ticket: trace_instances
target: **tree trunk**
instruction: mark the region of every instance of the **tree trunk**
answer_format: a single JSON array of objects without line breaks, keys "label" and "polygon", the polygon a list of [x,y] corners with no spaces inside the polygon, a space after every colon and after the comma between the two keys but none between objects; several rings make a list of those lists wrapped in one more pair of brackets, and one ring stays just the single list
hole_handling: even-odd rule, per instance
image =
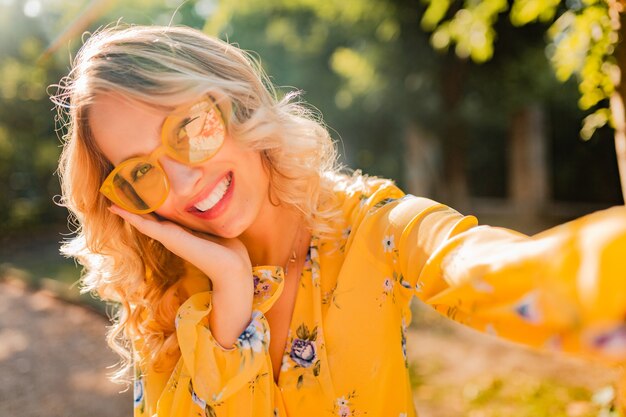
[{"label": "tree trunk", "polygon": [[466,211],[469,207],[469,190],[467,178],[467,129],[464,122],[459,114],[459,109],[463,95],[463,89],[468,68],[468,63],[453,56],[449,56],[443,70],[441,79],[442,87],[443,110],[449,119],[442,135],[443,141],[443,171],[444,183],[437,193],[437,198],[460,211]]},{"label": "tree trunk", "polygon": [[434,192],[439,176],[439,163],[438,165],[439,150],[436,142],[433,136],[413,122],[409,122],[406,127],[403,138],[404,151],[403,154],[405,170],[404,177],[407,192],[417,196],[428,197],[433,197]]},{"label": "tree trunk", "polygon": [[536,219],[544,209],[549,196],[547,150],[547,142],[544,112],[540,105],[529,105],[514,113],[511,123],[508,152],[509,169],[508,182],[509,197],[512,201],[518,214],[528,221]]}]

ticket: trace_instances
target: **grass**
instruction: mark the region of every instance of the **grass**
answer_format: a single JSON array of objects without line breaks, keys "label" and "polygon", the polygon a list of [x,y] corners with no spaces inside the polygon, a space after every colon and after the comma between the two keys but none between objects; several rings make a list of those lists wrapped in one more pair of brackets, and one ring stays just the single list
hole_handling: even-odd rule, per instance
[{"label": "grass", "polygon": [[539,379],[533,376],[515,374],[492,376],[487,369],[482,377],[465,382],[459,386],[457,382],[452,381],[448,384],[428,384],[432,376],[418,372],[416,364],[411,364],[410,369],[413,390],[418,400],[418,412],[420,408],[420,398],[423,405],[428,404],[429,408],[441,410],[442,415],[450,415],[442,410],[450,409],[454,403],[454,409],[459,411],[457,415],[472,417],[622,417],[623,415],[612,406],[615,394],[614,388],[609,386],[593,391],[585,387],[565,385],[562,381],[550,379]]}]

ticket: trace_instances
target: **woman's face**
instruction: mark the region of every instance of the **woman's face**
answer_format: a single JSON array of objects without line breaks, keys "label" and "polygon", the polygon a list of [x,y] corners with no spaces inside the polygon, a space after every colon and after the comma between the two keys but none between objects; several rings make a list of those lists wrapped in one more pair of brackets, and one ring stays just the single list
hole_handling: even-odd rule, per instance
[{"label": "woman's face", "polygon": [[[199,164],[187,165],[162,154],[159,161],[169,180],[170,191],[164,204],[156,211],[159,215],[177,223],[195,230],[227,238],[237,237],[252,225],[263,208],[268,204],[269,175],[264,167],[259,152],[244,149],[234,140],[227,136],[221,149],[209,160]],[[96,143],[108,160],[115,165],[131,157],[149,154],[161,145],[161,127],[168,114],[164,111],[139,105],[118,95],[101,95],[96,98],[89,111],[89,124]]]}]

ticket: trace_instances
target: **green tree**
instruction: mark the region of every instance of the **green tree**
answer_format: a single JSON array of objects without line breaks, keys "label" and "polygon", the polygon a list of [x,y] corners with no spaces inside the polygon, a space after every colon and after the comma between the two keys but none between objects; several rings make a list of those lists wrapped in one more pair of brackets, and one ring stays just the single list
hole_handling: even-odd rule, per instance
[{"label": "green tree", "polygon": [[46,35],[38,25],[33,25],[34,17],[24,14],[21,2],[3,2],[0,6],[0,49],[2,57],[0,64],[0,193],[0,231],[27,229],[36,224],[46,224],[62,217],[63,211],[51,204],[52,197],[59,192],[58,181],[50,175],[56,167],[58,155],[58,141],[54,134],[54,124],[46,94],[46,86],[58,78],[61,73],[58,68],[35,64],[47,43]]},{"label": "green tree", "polygon": [[623,98],[626,91],[626,83],[621,83],[622,72],[626,70],[626,46],[618,41],[623,32],[624,2],[617,0],[514,0],[510,6],[508,0],[465,0],[462,7],[457,0],[426,0],[428,7],[422,19],[422,27],[432,32],[431,41],[436,49],[445,49],[454,43],[457,55],[481,63],[492,58],[496,33],[494,26],[501,13],[510,9],[509,17],[512,25],[521,26],[537,21],[553,23],[547,31],[549,38],[548,53],[558,78],[564,81],[575,75],[578,79],[580,95],[579,106],[585,110],[596,107],[595,111],[586,117],[580,133],[584,139],[590,139],[596,129],[608,123],[615,131],[615,144],[622,186],[622,196],[626,198],[626,123]]},{"label": "green tree", "polygon": [[[573,105],[572,82],[561,88],[550,72],[542,51],[544,29],[531,26],[519,32],[500,25],[498,30],[506,45],[498,50],[498,58],[482,66],[457,58],[453,53],[435,54],[418,22],[426,7],[412,0],[314,2],[306,0],[244,0],[218,3],[213,0],[147,2],[139,0],[124,3],[114,0],[93,0],[65,13],[53,30],[60,35],[49,50],[64,49],[71,38],[73,47],[79,45],[78,34],[122,17],[126,22],[168,24],[170,20],[199,28],[257,53],[276,85],[296,87],[305,91],[305,100],[321,110],[335,137],[341,132],[340,148],[348,165],[370,173],[398,179],[410,191],[433,197],[463,210],[470,209],[454,197],[461,195],[505,196],[507,187],[505,145],[512,113],[529,103],[542,101],[550,113],[562,115],[570,126],[580,116]],[[411,171],[422,167],[437,181],[430,190],[410,188]],[[431,159],[421,158],[423,149],[415,150],[412,140],[416,135],[429,140],[434,150]],[[607,184],[602,187],[576,187],[567,198],[578,199],[582,189],[589,195],[606,196]],[[590,183],[597,184],[607,164],[585,176]],[[578,180],[578,170],[572,168],[571,174],[558,173],[568,183]],[[554,134],[563,142],[564,128]],[[581,162],[573,163],[568,165],[581,167]]]}]

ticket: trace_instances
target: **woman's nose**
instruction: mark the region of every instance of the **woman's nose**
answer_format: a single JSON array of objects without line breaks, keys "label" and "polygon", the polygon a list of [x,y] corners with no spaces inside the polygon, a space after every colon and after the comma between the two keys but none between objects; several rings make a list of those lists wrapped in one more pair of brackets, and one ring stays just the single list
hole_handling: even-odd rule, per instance
[{"label": "woman's nose", "polygon": [[182,196],[189,196],[197,190],[197,185],[202,177],[202,170],[199,166],[189,165],[182,163],[164,155],[159,158],[159,161],[170,183],[170,192]]}]

